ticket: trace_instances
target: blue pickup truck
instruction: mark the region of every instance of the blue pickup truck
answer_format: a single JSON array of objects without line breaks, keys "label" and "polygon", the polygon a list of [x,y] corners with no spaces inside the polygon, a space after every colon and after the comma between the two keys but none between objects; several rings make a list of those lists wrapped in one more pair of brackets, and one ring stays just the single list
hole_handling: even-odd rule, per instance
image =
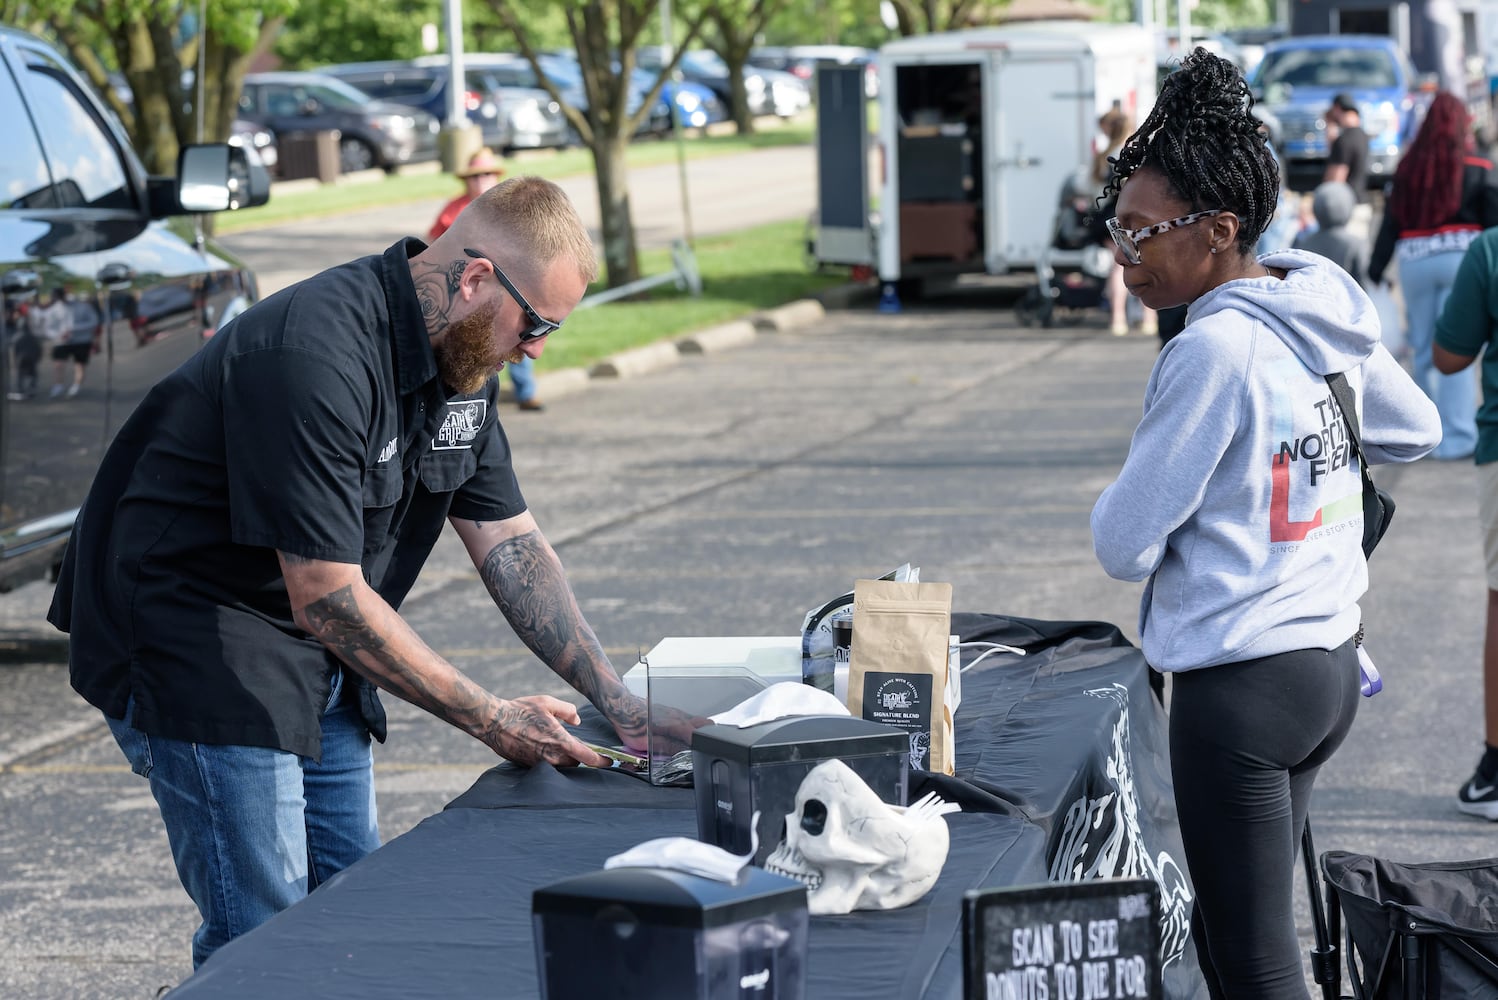
[{"label": "blue pickup truck", "polygon": [[1249,82],[1256,97],[1279,121],[1282,156],[1291,172],[1319,171],[1329,154],[1324,115],[1337,93],[1350,93],[1357,102],[1370,147],[1369,184],[1381,186],[1392,176],[1401,153],[1413,136],[1434,90],[1427,89],[1404,52],[1389,37],[1370,35],[1291,36],[1268,44]]}]

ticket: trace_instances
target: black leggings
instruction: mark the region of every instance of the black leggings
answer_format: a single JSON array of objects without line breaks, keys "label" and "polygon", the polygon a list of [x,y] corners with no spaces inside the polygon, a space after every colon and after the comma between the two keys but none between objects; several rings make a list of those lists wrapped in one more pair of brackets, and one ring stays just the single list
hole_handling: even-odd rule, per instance
[{"label": "black leggings", "polygon": [[1170,745],[1175,797],[1187,863],[1196,895],[1191,929],[1212,1000],[1309,1000],[1294,921],[1293,894],[1300,839],[1317,770],[1333,755],[1352,725],[1359,697],[1359,668],[1352,640],[1334,650],[1310,649],[1173,674],[1170,714]]}]

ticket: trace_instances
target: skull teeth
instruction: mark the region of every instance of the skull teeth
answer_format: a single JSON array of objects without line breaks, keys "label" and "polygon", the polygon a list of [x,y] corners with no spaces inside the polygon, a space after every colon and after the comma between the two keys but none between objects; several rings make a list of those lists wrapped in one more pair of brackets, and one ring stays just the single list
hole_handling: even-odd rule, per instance
[{"label": "skull teeth", "polygon": [[813,892],[821,886],[823,879],[821,873],[813,870],[807,865],[799,850],[783,844],[765,862],[764,869],[769,872],[791,878],[800,882]]}]

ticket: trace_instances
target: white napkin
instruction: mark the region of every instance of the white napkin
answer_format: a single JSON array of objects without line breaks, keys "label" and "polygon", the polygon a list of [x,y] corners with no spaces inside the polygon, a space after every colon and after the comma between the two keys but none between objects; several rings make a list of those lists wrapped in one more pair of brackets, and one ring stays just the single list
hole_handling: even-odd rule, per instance
[{"label": "white napkin", "polygon": [[760,814],[756,811],[751,822],[751,846],[748,853],[741,856],[732,854],[722,848],[685,837],[660,838],[644,842],[606,860],[603,868],[637,867],[675,870],[727,883],[735,882],[758,848],[757,824]]},{"label": "white napkin", "polygon": [[846,706],[833,694],[803,683],[787,681],[771,685],[735,706],[711,717],[714,722],[741,728],[790,716],[804,716],[851,715]]}]

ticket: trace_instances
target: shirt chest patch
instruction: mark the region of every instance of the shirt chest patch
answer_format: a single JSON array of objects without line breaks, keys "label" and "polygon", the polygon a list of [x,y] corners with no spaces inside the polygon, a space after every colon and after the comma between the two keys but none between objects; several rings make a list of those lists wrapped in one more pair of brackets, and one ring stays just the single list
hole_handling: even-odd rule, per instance
[{"label": "shirt chest patch", "polygon": [[441,425],[432,442],[433,450],[449,450],[470,449],[486,419],[488,402],[485,398],[447,402]]}]

